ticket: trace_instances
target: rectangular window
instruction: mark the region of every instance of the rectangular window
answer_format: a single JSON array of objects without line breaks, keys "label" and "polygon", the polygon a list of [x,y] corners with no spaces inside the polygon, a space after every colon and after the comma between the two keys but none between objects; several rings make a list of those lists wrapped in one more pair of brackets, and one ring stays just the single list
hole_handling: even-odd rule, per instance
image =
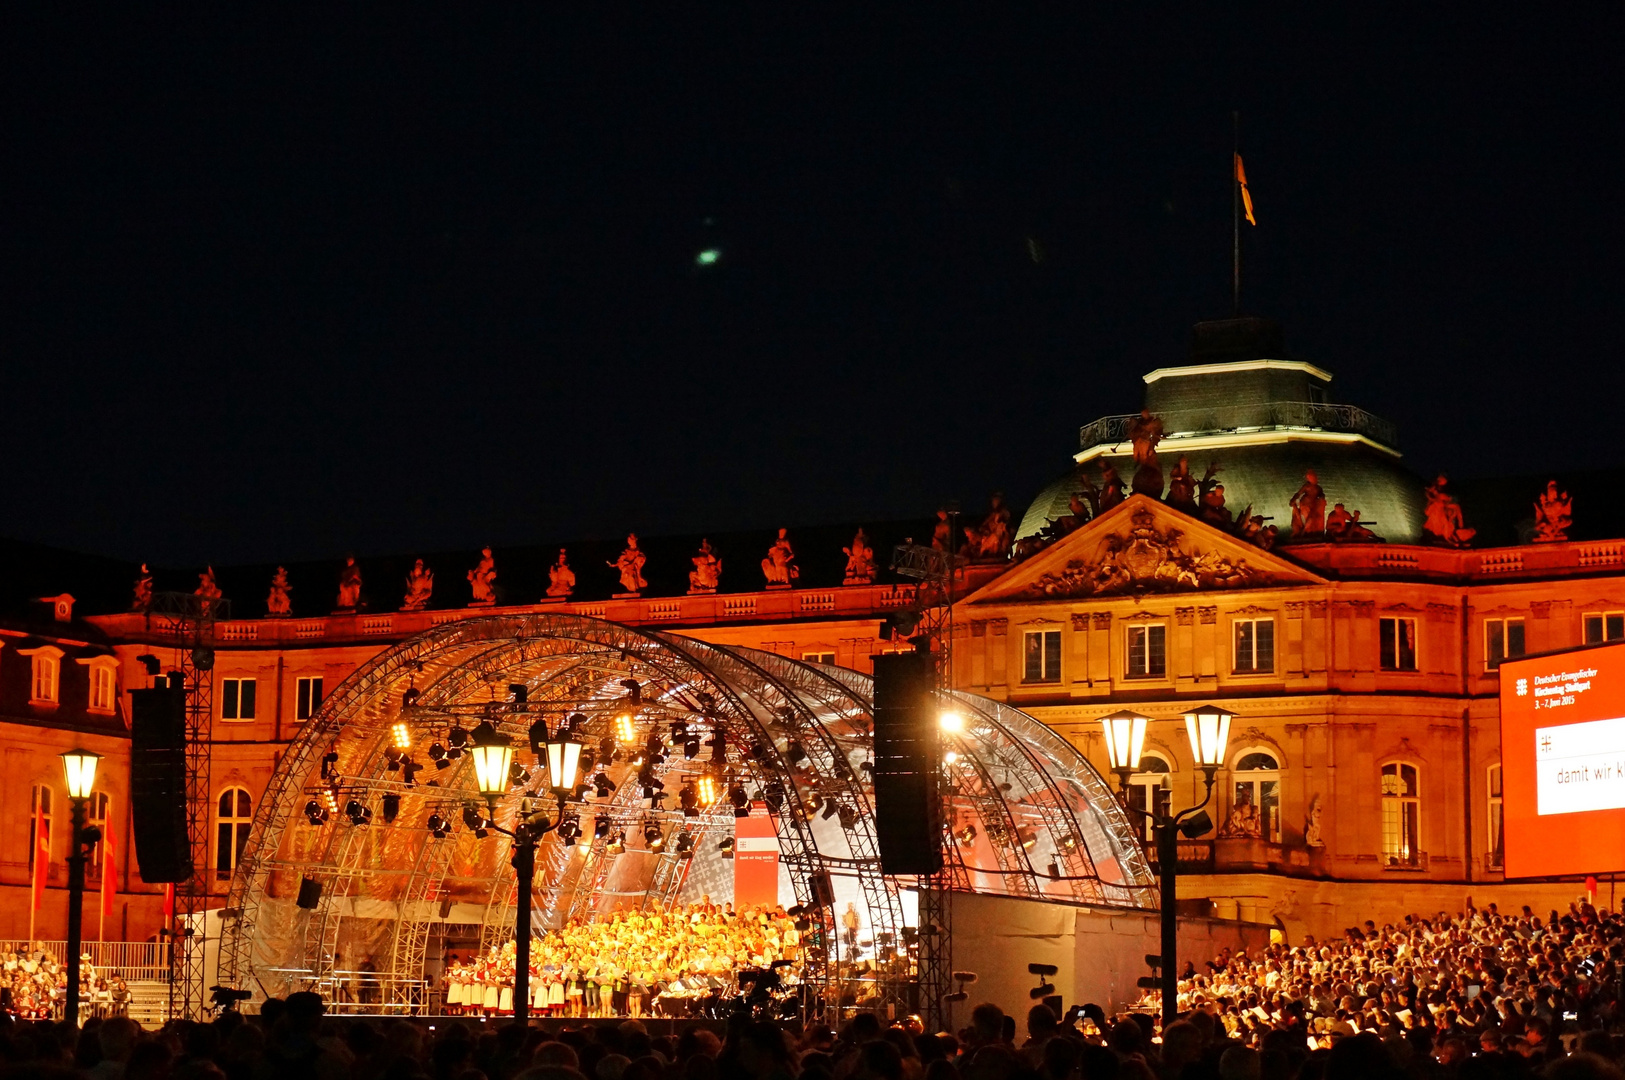
[{"label": "rectangular window", "polygon": [[1128,677],[1162,677],[1166,671],[1166,627],[1161,624],[1128,625]]},{"label": "rectangular window", "polygon": [[1386,671],[1418,671],[1417,656],[1417,623],[1415,618],[1393,617],[1382,617],[1380,621],[1380,667]]},{"label": "rectangular window", "polygon": [[812,651],[803,653],[801,658],[804,662],[821,664],[834,665],[835,661],[835,653],[826,651]]},{"label": "rectangular window", "polygon": [[1234,621],[1234,671],[1238,673],[1273,672],[1273,618],[1257,619],[1239,619]]},{"label": "rectangular window", "polygon": [[256,680],[249,678],[243,679],[223,679],[221,686],[221,718],[225,720],[248,721],[256,718]]},{"label": "rectangular window", "polygon": [[310,719],[319,708],[323,698],[323,677],[300,677],[297,682],[296,717],[300,721]]},{"label": "rectangular window", "polygon": [[40,652],[32,657],[32,701],[42,703],[56,703],[59,667],[57,658]]},{"label": "rectangular window", "polygon": [[1524,619],[1520,618],[1489,618],[1485,620],[1485,670],[1494,670],[1503,660],[1523,656],[1525,651]]},{"label": "rectangular window", "polygon": [[1409,763],[1396,763],[1383,766],[1381,772],[1382,838],[1385,865],[1391,867],[1415,867],[1421,864],[1419,776],[1417,768]]},{"label": "rectangular window", "polygon": [[1584,616],[1584,644],[1600,644],[1605,642],[1625,639],[1625,612],[1591,613]]},{"label": "rectangular window", "polygon": [[1489,766],[1488,775],[1488,821],[1490,848],[1488,854],[1489,867],[1498,869],[1504,867],[1503,805],[1501,764]]},{"label": "rectangular window", "polygon": [[1060,678],[1061,646],[1061,631],[1029,631],[1024,634],[1024,682],[1029,683],[1059,682]]},{"label": "rectangular window", "polygon": [[99,664],[92,667],[90,677],[91,681],[89,707],[94,712],[110,713],[114,711],[116,692],[115,694],[116,672],[110,664]]}]

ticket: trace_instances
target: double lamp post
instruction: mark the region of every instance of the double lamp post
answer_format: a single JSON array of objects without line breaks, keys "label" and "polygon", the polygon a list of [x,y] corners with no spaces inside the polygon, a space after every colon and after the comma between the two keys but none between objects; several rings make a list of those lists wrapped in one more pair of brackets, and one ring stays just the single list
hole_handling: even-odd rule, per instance
[{"label": "double lamp post", "polygon": [[471,750],[478,789],[485,798],[488,812],[483,826],[509,837],[512,842],[512,861],[517,878],[515,982],[512,1019],[521,1026],[527,1022],[530,999],[531,898],[534,881],[536,848],[543,837],[562,822],[566,802],[576,786],[583,745],[564,723],[545,744],[551,790],[558,800],[558,814],[551,821],[542,810],[528,810],[522,805],[511,830],[495,823],[497,800],[507,795],[514,782],[514,746],[487,720],[473,729]]},{"label": "double lamp post", "polygon": [[1177,996],[1178,986],[1176,895],[1176,872],[1179,835],[1199,836],[1211,827],[1211,821],[1202,812],[1212,797],[1216,774],[1224,761],[1233,713],[1215,706],[1202,706],[1186,713],[1184,719],[1194,762],[1202,771],[1206,791],[1201,802],[1176,813],[1158,808],[1155,796],[1148,791],[1145,808],[1134,807],[1128,799],[1130,776],[1139,771],[1148,720],[1147,716],[1124,710],[1101,718],[1111,770],[1116,774],[1124,808],[1145,818],[1153,826],[1160,882],[1160,906],[1161,952],[1158,961],[1160,980],[1162,1021],[1164,1030],[1178,1018]]}]

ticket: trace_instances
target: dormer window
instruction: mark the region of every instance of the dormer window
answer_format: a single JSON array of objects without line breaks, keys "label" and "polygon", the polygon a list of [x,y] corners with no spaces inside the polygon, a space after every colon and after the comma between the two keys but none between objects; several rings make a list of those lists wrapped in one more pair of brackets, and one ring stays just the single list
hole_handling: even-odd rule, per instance
[{"label": "dormer window", "polygon": [[59,702],[60,661],[64,654],[62,650],[54,646],[47,645],[32,649],[18,649],[20,655],[31,657],[30,705],[55,707]]},{"label": "dormer window", "polygon": [[116,712],[117,694],[117,660],[109,655],[77,660],[89,668],[89,687],[87,707],[90,713],[101,715],[112,715]]}]

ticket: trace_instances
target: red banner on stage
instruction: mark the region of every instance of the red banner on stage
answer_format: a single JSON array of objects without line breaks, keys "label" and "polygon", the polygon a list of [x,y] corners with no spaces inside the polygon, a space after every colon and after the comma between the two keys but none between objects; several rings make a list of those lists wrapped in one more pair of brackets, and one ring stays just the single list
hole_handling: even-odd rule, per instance
[{"label": "red banner on stage", "polygon": [[734,903],[736,911],[754,905],[776,905],[779,901],[779,849],[773,820],[762,803],[752,806],[750,816],[735,819],[734,869]]}]

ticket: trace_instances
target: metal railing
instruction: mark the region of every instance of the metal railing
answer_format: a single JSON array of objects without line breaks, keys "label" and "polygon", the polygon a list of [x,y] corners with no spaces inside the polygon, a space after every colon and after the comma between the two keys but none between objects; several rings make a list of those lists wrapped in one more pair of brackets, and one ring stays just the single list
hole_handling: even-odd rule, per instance
[{"label": "metal railing", "polygon": [[[169,976],[169,958],[167,942],[88,941],[83,943],[82,954],[88,954],[98,976],[118,976],[129,982],[148,980],[167,981]],[[67,940],[40,940],[33,948],[46,950],[60,959],[67,955]],[[21,953],[30,951],[28,943],[20,941],[0,942],[0,950]]]},{"label": "metal railing", "polygon": [[[1163,424],[1165,437],[1289,429],[1330,431],[1363,435],[1385,446],[1397,448],[1397,427],[1393,423],[1352,405],[1316,402],[1273,401],[1248,404],[1233,404],[1201,409],[1174,410],[1156,414]],[[1129,426],[1138,414],[1126,414],[1100,418],[1080,428],[1080,449],[1129,442]]]}]

